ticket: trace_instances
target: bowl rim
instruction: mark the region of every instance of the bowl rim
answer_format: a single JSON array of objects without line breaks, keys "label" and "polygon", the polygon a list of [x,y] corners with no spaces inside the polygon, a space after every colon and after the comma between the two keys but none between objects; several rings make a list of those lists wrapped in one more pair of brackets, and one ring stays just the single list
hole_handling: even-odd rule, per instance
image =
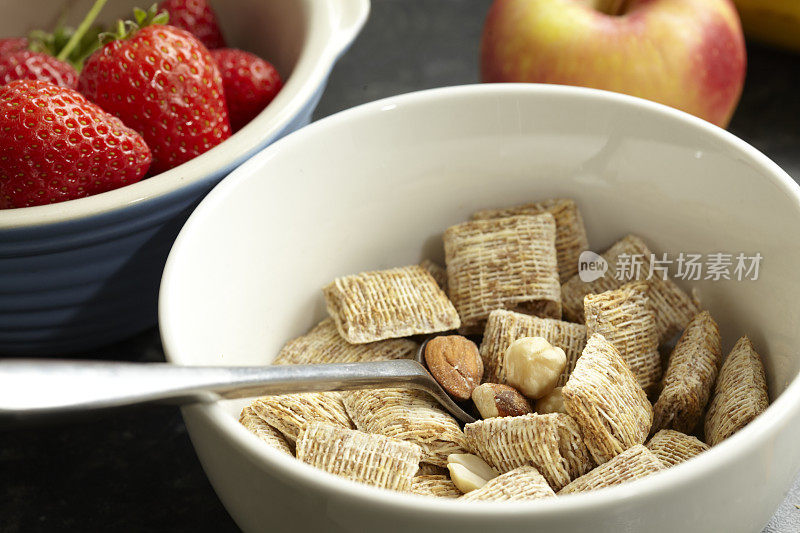
[{"label": "bowl rim", "polygon": [[[734,463],[763,446],[794,419],[800,419],[800,376],[798,372],[768,409],[740,431],[700,456],[651,476],[628,483],[595,491],[525,502],[467,502],[423,497],[380,489],[344,479],[312,467],[267,446],[249,432],[217,402],[183,407],[184,417],[204,423],[223,434],[232,445],[268,470],[332,498],[350,500],[378,511],[428,513],[432,516],[445,517],[457,512],[460,517],[557,516],[567,513],[591,511],[616,505],[628,505],[677,489]],[[364,104],[324,118],[280,140],[262,151],[222,181],[197,208],[181,231],[171,250],[162,278],[159,297],[159,328],[167,361],[178,364],[192,364],[181,353],[172,328],[170,280],[177,275],[175,264],[190,235],[217,203],[224,200],[230,189],[234,188],[285,147],[347,122],[401,106],[426,105],[454,97],[537,97],[560,96],[621,104],[642,112],[643,116],[658,116],[702,132],[751,162],[761,175],[791,197],[800,211],[800,186],[774,162],[751,145],[727,131],[701,119],[665,105],[622,94],[587,88],[555,85],[514,83],[510,84],[481,84],[431,89],[394,96]]]},{"label": "bowl rim", "polygon": [[88,197],[46,205],[0,210],[0,231],[43,226],[74,221],[124,210],[132,206],[151,202],[184,190],[191,190],[192,186],[215,181],[215,177],[231,171],[254,153],[265,140],[272,139],[297,117],[324,83],[336,60],[355,37],[365,22],[369,11],[369,0],[330,0],[323,2],[312,0],[303,0],[298,7],[306,21],[306,30],[300,54],[283,88],[267,108],[243,128],[215,147],[195,158],[174,168],[135,183]]}]

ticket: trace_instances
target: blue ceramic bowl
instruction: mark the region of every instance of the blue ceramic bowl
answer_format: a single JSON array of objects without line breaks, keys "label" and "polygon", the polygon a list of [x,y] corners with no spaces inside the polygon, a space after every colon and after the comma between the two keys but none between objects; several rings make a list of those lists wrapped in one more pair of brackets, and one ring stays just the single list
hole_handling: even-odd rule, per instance
[{"label": "blue ceramic bowl", "polygon": [[[256,119],[219,146],[185,164],[141,182],[92,197],[51,205],[0,211],[0,355],[59,355],[91,349],[130,336],[156,323],[158,287],[163,267],[172,243],[192,210],[216,183],[255,152],[308,123],[324,89],[333,64],[353,40],[367,18],[369,0],[280,0],[276,1],[240,0],[215,4],[230,45],[252,51],[273,61],[287,82],[278,96]],[[32,7],[17,3],[7,20],[33,20]],[[5,22],[0,24],[0,36],[15,35]],[[115,7],[122,8],[126,2],[118,0]]]}]

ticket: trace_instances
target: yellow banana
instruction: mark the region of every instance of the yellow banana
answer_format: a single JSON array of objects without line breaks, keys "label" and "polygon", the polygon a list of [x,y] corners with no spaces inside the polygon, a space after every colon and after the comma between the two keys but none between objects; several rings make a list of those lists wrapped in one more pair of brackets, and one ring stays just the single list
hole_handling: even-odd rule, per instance
[{"label": "yellow banana", "polygon": [[734,0],[740,14],[745,34],[755,40],[788,48],[800,52],[800,0]]}]

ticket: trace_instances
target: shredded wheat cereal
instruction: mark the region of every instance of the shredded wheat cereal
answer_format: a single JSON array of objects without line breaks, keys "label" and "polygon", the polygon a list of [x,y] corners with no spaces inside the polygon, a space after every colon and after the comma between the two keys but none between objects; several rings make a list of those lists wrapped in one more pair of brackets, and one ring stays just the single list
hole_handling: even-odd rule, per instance
[{"label": "shredded wheat cereal", "polygon": [[294,456],[294,452],[289,444],[280,431],[274,428],[258,417],[251,407],[247,406],[242,411],[239,420],[241,424],[260,439],[272,447],[289,455]]},{"label": "shredded wheat cereal", "polygon": [[692,433],[701,420],[713,388],[722,359],[720,332],[716,323],[707,311],[703,311],[694,317],[682,335],[669,358],[663,381],[663,388],[654,406],[654,420],[651,433],[663,429],[672,429],[685,433]]},{"label": "shredded wheat cereal", "polygon": [[538,216],[523,216],[467,222],[448,228],[444,235],[449,294],[461,318],[461,334],[481,333],[491,311],[502,308],[520,311],[546,317],[561,318],[561,298],[554,243],[555,223],[552,215],[546,213]]},{"label": "shredded wheat cereal", "polygon": [[560,281],[563,283],[578,272],[578,264],[580,253],[588,249],[588,242],[582,216],[573,199],[549,199],[546,200],[503,209],[493,209],[476,212],[472,215],[473,220],[501,218],[522,215],[536,215],[547,212],[553,215],[556,226],[555,243]]},{"label": "shredded wheat cereal", "polygon": [[678,431],[668,429],[664,429],[657,432],[645,446],[667,467],[674,466],[691,458],[709,449],[709,446],[693,436],[687,435]]},{"label": "shredded wheat cereal", "polygon": [[621,453],[609,461],[599,466],[590,472],[572,482],[557,493],[560,495],[579,492],[591,491],[624,483],[645,477],[664,469],[665,467],[654,454],[643,445],[636,445]]},{"label": "shredded wheat cereal", "polygon": [[412,478],[410,492],[421,495],[446,498],[459,498],[462,494],[456,487],[448,475],[419,475]]},{"label": "shredded wheat cereal", "polygon": [[554,492],[545,479],[534,466],[523,466],[512,470],[487,482],[484,486],[468,493],[459,499],[467,501],[517,501],[532,500],[555,496]]},{"label": "shredded wheat cereal", "polygon": [[597,464],[603,464],[634,445],[643,444],[650,430],[653,414],[652,408],[643,389],[639,386],[633,373],[614,347],[598,334],[591,336],[569,379],[561,391],[567,412],[574,418],[581,430],[586,446]]},{"label": "shredded wheat cereal", "polygon": [[588,336],[598,333],[614,346],[633,372],[640,386],[646,391],[657,384],[661,376],[661,359],[658,349],[658,340],[653,312],[649,304],[648,294],[650,289],[649,282],[634,282],[623,286],[618,289],[587,295],[584,299],[585,318]]},{"label": "shredded wheat cereal", "polygon": [[303,393],[261,397],[252,402],[251,407],[257,416],[273,427],[281,431],[289,442],[294,442],[302,430],[309,424],[313,422],[325,422],[345,428],[352,428],[353,424],[345,410],[341,393],[337,392],[322,392],[318,393]]},{"label": "shredded wheat cereal", "polygon": [[274,365],[310,364],[349,363],[413,358],[419,344],[407,339],[393,339],[363,344],[352,344],[343,339],[337,330],[334,320],[330,318],[326,318],[312,329],[309,333],[289,341],[282,349],[274,361]]},{"label": "shredded wheat cereal", "polygon": [[418,334],[426,334],[456,329],[461,325],[457,311],[428,271],[417,264],[388,270],[361,273],[338,278],[323,289],[328,311],[334,320],[341,336],[349,342],[358,344]]},{"label": "shredded wheat cereal", "polygon": [[465,437],[457,422],[425,392],[408,389],[391,388],[387,389],[362,390],[345,393],[344,405],[357,428],[365,432],[380,434],[412,442],[421,446],[424,451],[422,461],[443,467],[447,465],[447,456],[452,453],[464,453],[466,448]]},{"label": "shredded wheat cereal", "polygon": [[553,488],[557,490],[590,470],[593,464],[583,441],[577,423],[568,415],[557,413],[541,415],[534,414],[512,417],[499,417],[482,420],[465,425],[465,433],[470,449],[499,471],[507,472],[516,468],[529,465],[535,466]]},{"label": "shredded wheat cereal", "polygon": [[307,426],[299,436],[297,442],[297,459],[328,472],[348,479],[383,488],[401,491],[410,491],[413,475],[417,470],[422,451],[418,446],[408,442],[379,435],[371,434],[323,423],[314,423]]},{"label": "shredded wheat cereal", "polygon": [[766,381],[762,363],[749,338],[745,336],[739,339],[723,364],[716,385],[715,391],[705,419],[705,441],[713,446],[721,442],[742,428],[767,408],[769,403]]},{"label": "shredded wheat cereal", "polygon": [[[258,398],[242,410],[240,423],[270,446],[330,473],[379,487],[433,497],[481,501],[529,500],[602,488],[638,479],[683,462],[710,448],[690,434],[701,423],[706,403],[705,438],[711,446],[732,435],[768,407],[769,400],[763,366],[749,339],[742,336],[722,365],[720,330],[708,312],[670,280],[651,272],[652,253],[640,238],[629,234],[604,253],[609,273],[587,284],[577,278],[578,256],[588,248],[582,217],[573,200],[555,199],[513,207],[476,212],[470,221],[448,228],[443,237],[447,269],[427,259],[417,265],[340,277],[322,289],[330,317],[285,345],[273,364],[315,364],[387,361],[414,357],[419,343],[405,337],[458,329],[464,334],[484,332],[480,350],[486,386],[501,389],[511,380],[527,395],[536,398],[559,377],[557,392],[536,403],[545,413],[481,407],[482,413],[499,415],[466,425],[464,429],[425,392],[402,388],[295,394]],[[663,380],[658,346],[686,328],[666,362]],[[643,261],[632,277],[616,275],[624,260]],[[453,372],[464,375],[463,360],[440,353]],[[554,361],[547,376],[538,370],[536,357]],[[660,394],[653,408],[645,390]],[[517,344],[528,342],[527,351],[516,353]],[[555,352],[558,357],[544,358],[544,350]]]},{"label": "shredded wheat cereal", "polygon": [[[585,296],[591,293],[601,293],[608,290],[618,289],[626,281],[617,279],[616,274],[621,256],[639,256],[643,263],[636,273],[636,281],[648,278],[651,264],[651,252],[639,236],[629,235],[615,244],[602,255],[609,265],[608,272],[596,280],[588,283],[583,281],[576,275],[562,285],[562,299],[564,316],[566,320],[583,323],[585,319],[583,305]],[[685,328],[686,324],[700,311],[699,304],[682,290],[668,277],[665,281],[657,271],[651,279],[650,304],[654,311],[659,343],[663,343]]]}]

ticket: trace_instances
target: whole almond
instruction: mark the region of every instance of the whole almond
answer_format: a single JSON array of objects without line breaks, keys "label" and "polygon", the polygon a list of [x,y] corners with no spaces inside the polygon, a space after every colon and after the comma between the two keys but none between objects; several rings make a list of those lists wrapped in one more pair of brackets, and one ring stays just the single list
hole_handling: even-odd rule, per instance
[{"label": "whole almond", "polygon": [[468,400],[471,396],[473,389],[479,385],[483,374],[483,362],[476,344],[465,337],[458,335],[436,336],[427,342],[425,353],[425,360],[429,370],[445,391],[458,400]]},{"label": "whole almond", "polygon": [[520,416],[534,412],[533,411],[529,402],[521,393],[512,387],[506,385],[494,383],[484,383],[474,389],[472,393],[472,399],[481,415],[484,419],[493,417]]}]

